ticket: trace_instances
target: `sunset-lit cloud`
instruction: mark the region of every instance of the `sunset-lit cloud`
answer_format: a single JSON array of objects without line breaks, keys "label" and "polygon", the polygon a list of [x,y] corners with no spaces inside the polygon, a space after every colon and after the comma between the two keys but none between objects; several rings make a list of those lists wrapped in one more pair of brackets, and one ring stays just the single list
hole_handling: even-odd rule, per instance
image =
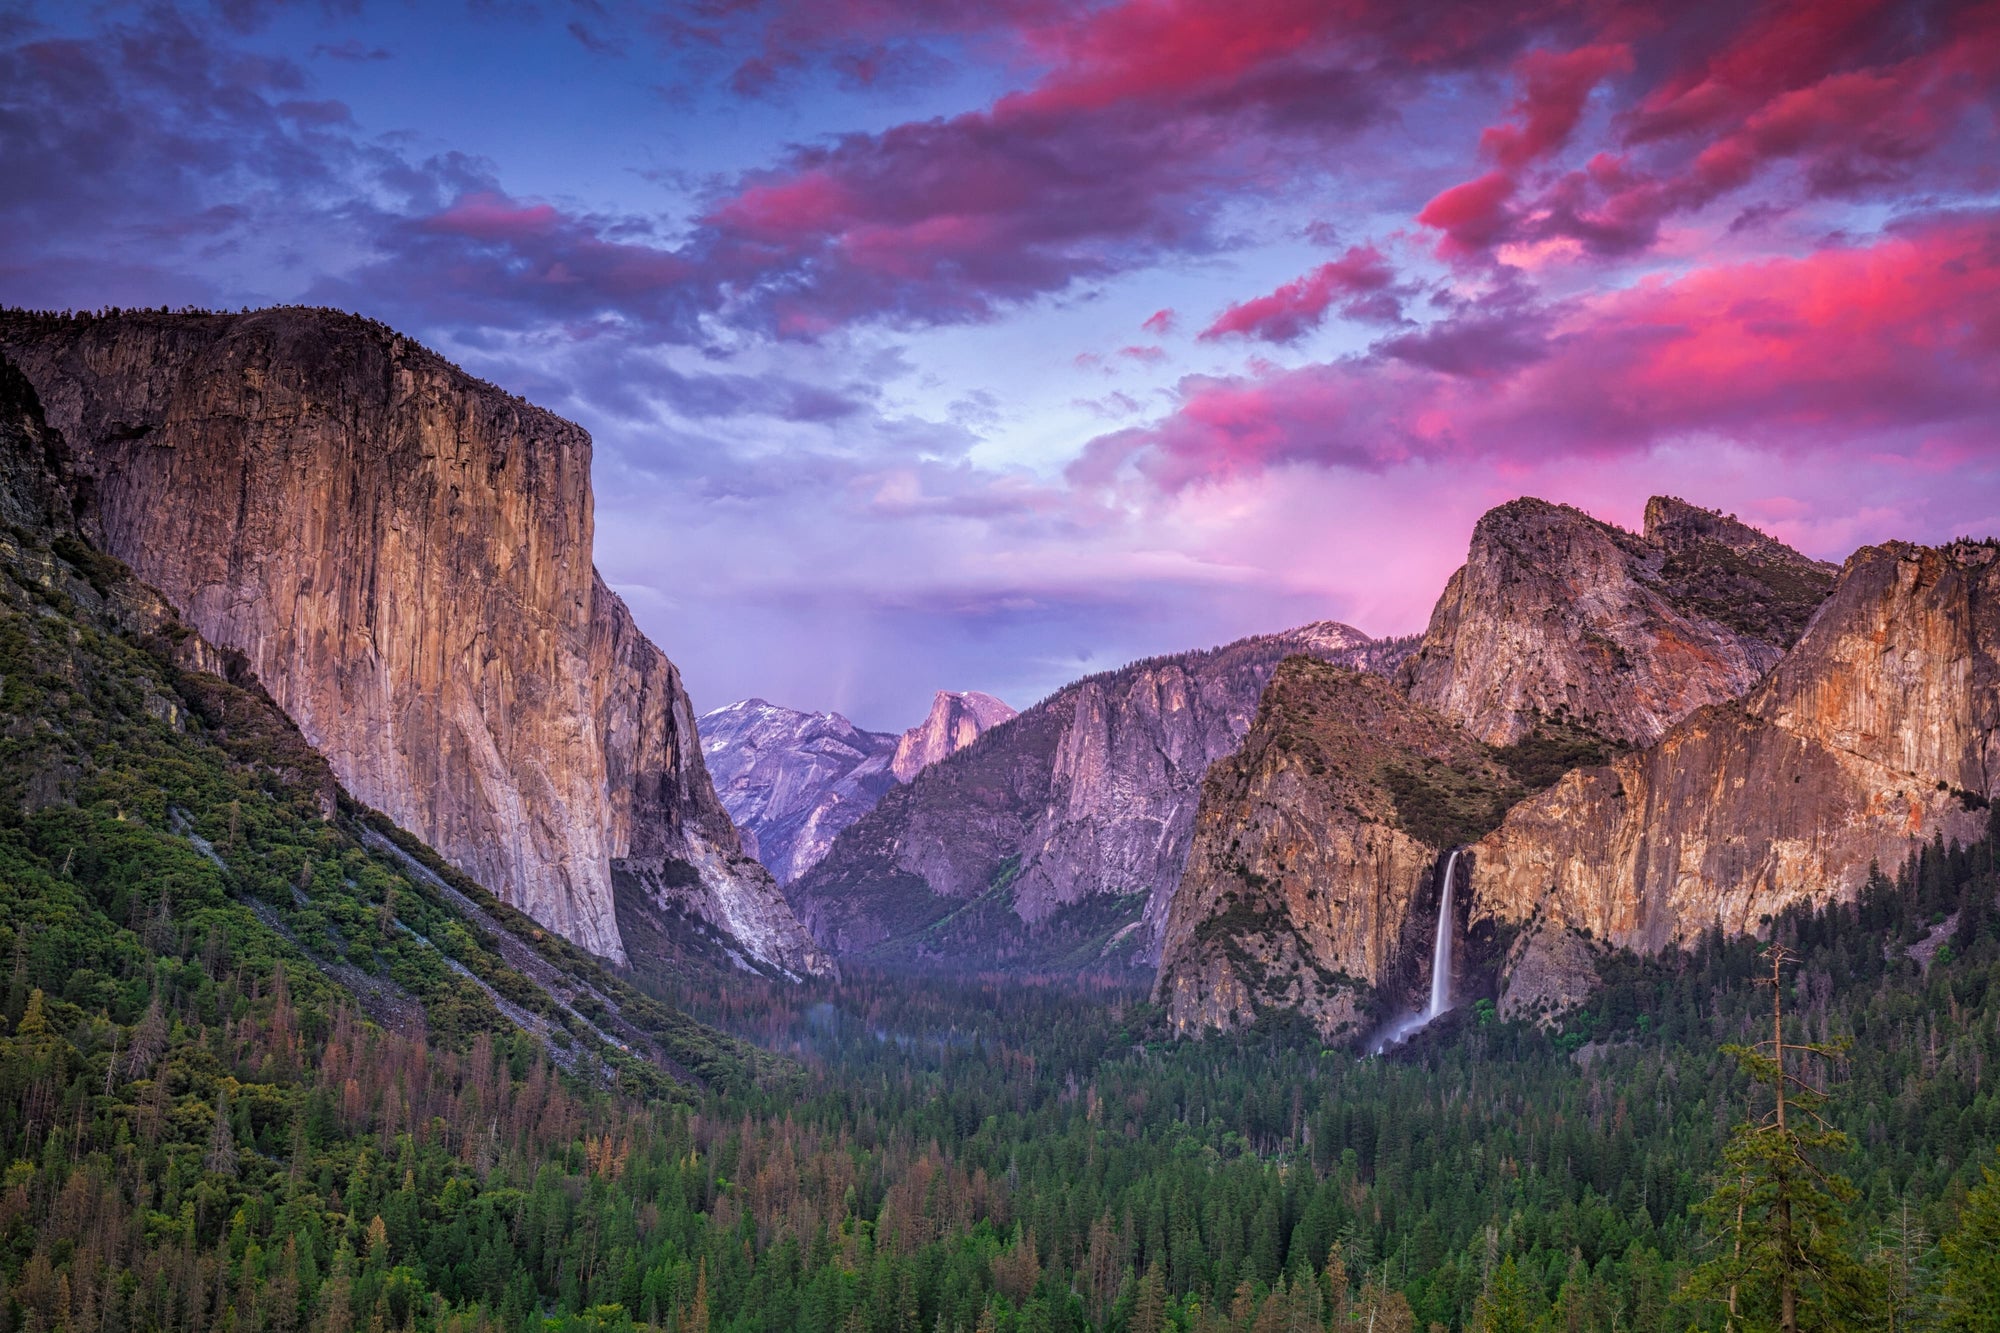
[{"label": "sunset-lit cloud", "polygon": [[1329,615],[1381,633],[1418,629],[1481,508],[1532,490],[1632,522],[1652,488],[1738,512],[1831,559],[1862,541],[2000,527],[2000,10],[1968,0],[1784,0],[1663,7],[1631,0],[1102,0],[1082,7],[1045,0],[715,0],[455,7],[260,2],[69,7],[50,1],[0,13],[0,301],[59,306],[320,302],[363,311],[430,341],[470,369],[581,421],[596,435],[599,560],[708,705],[749,693],[901,727],[935,687],[988,688],[1020,704],[1087,668]]}]

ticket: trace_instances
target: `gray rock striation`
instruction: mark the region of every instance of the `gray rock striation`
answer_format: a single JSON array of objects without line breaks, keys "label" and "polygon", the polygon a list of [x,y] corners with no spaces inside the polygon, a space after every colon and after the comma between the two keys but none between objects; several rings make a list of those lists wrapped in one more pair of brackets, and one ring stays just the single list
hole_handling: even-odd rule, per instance
[{"label": "gray rock striation", "polygon": [[863,731],[838,712],[800,712],[751,698],[703,714],[698,721],[705,756],[719,797],[744,837],[745,849],[755,854],[782,884],[790,883],[820,860],[840,832],[872,808],[898,781],[890,766],[899,744],[895,734]]}]

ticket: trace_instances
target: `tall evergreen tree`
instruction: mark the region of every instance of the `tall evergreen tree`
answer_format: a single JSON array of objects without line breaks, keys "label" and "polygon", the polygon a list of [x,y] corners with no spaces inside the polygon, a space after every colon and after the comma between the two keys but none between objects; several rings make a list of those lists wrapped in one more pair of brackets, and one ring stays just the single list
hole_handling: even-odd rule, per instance
[{"label": "tall evergreen tree", "polygon": [[1531,1333],[1540,1324],[1535,1306],[1539,1304],[1520,1271],[1515,1257],[1510,1253],[1497,1267],[1488,1291],[1481,1297],[1475,1310],[1474,1327],[1481,1333]]},{"label": "tall evergreen tree", "polygon": [[1971,1191],[1963,1208],[1956,1231],[1941,1243],[1946,1265],[1942,1294],[1944,1327],[1954,1333],[2000,1333],[2000,1169],[1985,1167],[1983,1184]]},{"label": "tall evergreen tree", "polygon": [[1871,1318],[1870,1276],[1849,1250],[1846,1207],[1857,1195],[1849,1181],[1823,1164],[1851,1152],[1851,1140],[1821,1116],[1826,1094],[1790,1067],[1793,1054],[1832,1060],[1841,1048],[1786,1041],[1783,1020],[1783,968],[1796,957],[1781,944],[1766,950],[1772,974],[1760,982],[1773,987],[1772,1038],[1753,1047],[1731,1044],[1723,1048],[1753,1081],[1769,1089],[1773,1108],[1763,1118],[1738,1123],[1732,1132],[1713,1193],[1695,1208],[1710,1226],[1717,1249],[1689,1278],[1689,1294],[1724,1302],[1731,1332],[1845,1333]]}]

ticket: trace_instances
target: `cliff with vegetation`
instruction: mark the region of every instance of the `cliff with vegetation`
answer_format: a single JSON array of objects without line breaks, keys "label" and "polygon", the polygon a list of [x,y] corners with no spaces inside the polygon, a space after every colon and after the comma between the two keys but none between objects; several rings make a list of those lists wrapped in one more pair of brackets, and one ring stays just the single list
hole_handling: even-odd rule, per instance
[{"label": "cliff with vegetation", "polygon": [[2000,773],[2000,547],[1970,542],[1937,549],[1895,543],[1861,549],[1845,564],[1835,591],[1776,669],[1742,701],[1703,709],[1671,728],[1656,747],[1575,773],[1517,809],[1473,850],[1475,915],[1527,927],[1507,997],[1508,1008],[1559,1008],[1587,989],[1594,975],[1575,938],[1648,951],[1686,942],[1713,925],[1731,933],[1756,931],[1791,903],[1853,900],[1874,866],[1893,867],[1931,840],[1971,840],[1983,827]]},{"label": "cliff with vegetation", "polygon": [[1154,994],[1177,1035],[1241,1027],[1266,1010],[1296,1010],[1328,1041],[1348,1042],[1362,1035],[1378,988],[1429,952],[1437,909],[1440,854],[1489,828],[1521,789],[1487,747],[1427,708],[1411,703],[1386,680],[1296,656],[1278,667],[1241,748],[1211,767],[1204,789],[1187,869],[1172,902]]},{"label": "cliff with vegetation", "polygon": [[584,948],[615,961],[625,957],[614,905],[614,875],[662,905],[707,916],[765,964],[803,972],[826,966],[766,873],[742,851],[703,768],[691,710],[674,665],[646,639],[591,566],[590,439],[580,428],[462,373],[439,356],[376,324],[330,312],[284,309],[239,316],[142,314],[71,318],[15,313],[0,318],[0,343],[22,366],[75,455],[83,530],[157,589],[207,640],[237,653],[351,791],[436,847],[451,863]]}]

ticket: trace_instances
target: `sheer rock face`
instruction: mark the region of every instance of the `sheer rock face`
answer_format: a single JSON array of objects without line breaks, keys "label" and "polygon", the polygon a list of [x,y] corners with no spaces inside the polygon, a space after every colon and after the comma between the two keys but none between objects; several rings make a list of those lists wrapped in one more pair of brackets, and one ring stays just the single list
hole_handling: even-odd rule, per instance
[{"label": "sheer rock face", "polygon": [[1512,744],[1533,731],[1539,717],[1564,715],[1620,742],[1647,746],[1696,708],[1740,697],[1778,660],[1832,584],[1833,571],[1732,519],[1665,497],[1648,503],[1645,533],[1637,537],[1568,507],[1521,499],[1487,512],[1475,528],[1467,563],[1453,575],[1435,610],[1422,644],[1403,668],[1402,680],[1412,699],[1437,709],[1489,744]]},{"label": "sheer rock face", "polygon": [[1670,729],[1656,747],[1601,768],[1579,770],[1520,806],[1474,850],[1474,915],[1527,926],[1503,1003],[1510,1012],[1557,1006],[1575,980],[1540,956],[1566,929],[1605,943],[1655,951],[1717,924],[1729,932],[1755,931],[1764,917],[1795,901],[1851,898],[1865,881],[1871,861],[1893,868],[1920,839],[1975,837],[1987,815],[1969,807],[1995,796],[2000,767],[2000,549],[1971,543],[1938,549],[1893,544],[1862,549],[1847,561],[1836,590],[1783,661],[1741,702],[1704,708]]},{"label": "sheer rock face", "polygon": [[[1476,526],[1467,563],[1451,579],[1422,643],[1397,672],[1403,700],[1376,683],[1336,685],[1302,664],[1276,678],[1242,752],[1213,771],[1164,948],[1156,992],[1179,1032],[1238,1026],[1266,1008],[1299,1008],[1329,1039],[1348,1034],[1374,988],[1411,992],[1434,934],[1439,854],[1487,835],[1528,789],[1552,782],[1564,763],[1596,763],[1620,745],[1649,745],[1685,716],[1748,692],[1796,640],[1832,585],[1834,572],[1733,519],[1667,497],[1649,502],[1643,535],[1627,533],[1570,508],[1525,498],[1489,511]],[[1580,934],[1552,931],[1520,976],[1553,1004],[1565,998],[1591,948]],[[1549,810],[1549,824],[1587,843],[1607,812],[1564,808],[1555,792],[1521,808]],[[1479,937],[1514,917],[1482,916]]]},{"label": "sheer rock face", "polygon": [[[82,513],[91,537],[161,591],[203,636],[238,653],[358,798],[380,808],[505,899],[599,955],[624,958],[611,897],[614,863],[661,893],[699,899],[768,962],[806,967],[818,957],[768,877],[746,856],[708,781],[680,677],[591,568],[590,439],[580,428],[466,375],[430,351],[369,322],[324,312],[277,310],[242,316],[0,317],[0,342],[21,365],[89,480]],[[698,887],[670,862],[700,867]]]},{"label": "sheer rock face", "polygon": [[837,953],[878,953],[955,967],[1004,965],[1079,968],[1152,964],[1187,854],[1202,779],[1213,761],[1232,752],[1248,728],[1264,685],[1282,657],[1297,651],[1392,670],[1406,644],[1376,642],[1348,627],[1328,623],[1208,650],[1147,660],[1071,684],[885,795],[875,809],[842,833],[824,859],[790,888],[794,903],[817,938]]},{"label": "sheer rock face", "polygon": [[822,858],[837,834],[868,811],[897,781],[889,766],[899,747],[896,735],[864,731],[839,714],[799,712],[752,698],[706,713],[698,720],[704,752],[718,795],[743,835],[745,844],[782,883],[790,883]]},{"label": "sheer rock face", "polygon": [[922,769],[972,744],[981,734],[1017,715],[1014,709],[997,698],[978,692],[937,691],[926,721],[902,733],[895,746],[890,769],[898,782],[910,782]]},{"label": "sheer rock face", "polygon": [[1297,656],[1279,666],[1241,748],[1209,769],[1185,875],[1172,901],[1154,995],[1180,1036],[1243,1026],[1264,1009],[1297,1009],[1331,1042],[1361,1037],[1364,1006],[1408,954],[1429,955],[1436,912],[1440,847],[1423,820],[1412,818],[1404,775],[1428,766],[1498,791],[1510,782],[1485,747],[1429,708],[1413,704],[1386,680]]}]

